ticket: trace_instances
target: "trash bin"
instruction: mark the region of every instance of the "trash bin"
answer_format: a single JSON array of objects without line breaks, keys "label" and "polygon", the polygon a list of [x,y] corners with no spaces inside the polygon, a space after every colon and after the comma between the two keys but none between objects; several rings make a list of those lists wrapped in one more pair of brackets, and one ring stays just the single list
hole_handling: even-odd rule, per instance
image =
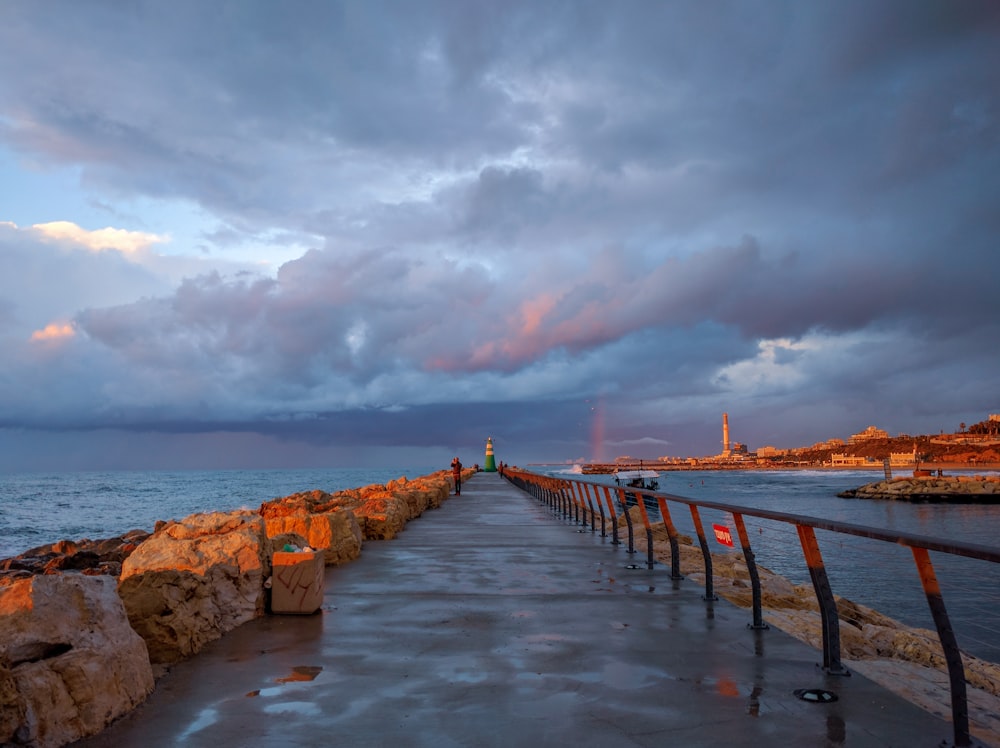
[{"label": "trash bin", "polygon": [[290,614],[313,614],[321,607],[324,591],[325,563],[323,551],[302,551],[294,552],[281,551],[273,553],[272,566],[271,613]]}]

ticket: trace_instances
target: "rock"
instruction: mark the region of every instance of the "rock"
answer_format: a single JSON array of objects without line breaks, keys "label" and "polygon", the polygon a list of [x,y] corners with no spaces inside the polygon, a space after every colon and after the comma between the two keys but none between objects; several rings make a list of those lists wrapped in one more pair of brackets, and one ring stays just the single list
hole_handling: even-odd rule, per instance
[{"label": "rock", "polygon": [[145,643],[132,629],[112,578],[71,573],[28,576],[0,580],[0,745],[59,746],[99,732],[112,721],[141,703],[153,689],[153,677]]},{"label": "rock", "polygon": [[52,544],[36,547],[14,557],[0,561],[0,570],[22,570],[37,574],[69,570],[81,571],[85,574],[119,576],[122,562],[149,534],[141,530],[133,530],[123,535],[96,541],[85,539],[77,541],[62,540]]},{"label": "rock", "polygon": [[362,529],[365,539],[378,540],[390,539],[396,536],[404,527],[409,517],[409,507],[405,500],[381,488],[370,490],[362,490],[362,498],[354,512]]},{"label": "rock", "polygon": [[266,534],[272,538],[283,533],[296,533],[306,539],[305,544],[324,553],[324,561],[326,565],[337,565],[359,557],[362,549],[363,537],[359,524],[352,511],[346,510],[318,513],[310,513],[304,510],[273,517],[264,517]]},{"label": "rock", "polygon": [[846,498],[894,499],[898,500],[961,503],[997,503],[1000,499],[1000,476],[958,476],[952,477],[916,476],[914,477],[900,477],[868,484],[839,493],[839,497]]},{"label": "rock", "polygon": [[394,481],[390,481],[385,487],[387,491],[403,499],[408,504],[411,519],[418,517],[425,511],[429,509],[438,508],[449,496],[451,485],[443,476],[439,478],[429,477],[421,477],[411,481],[403,477]]},{"label": "rock", "polygon": [[146,642],[152,663],[157,664],[176,662],[198,652],[207,643],[247,621],[265,614],[264,581],[270,572],[269,549],[262,518],[252,511],[237,512],[197,514],[165,525],[135,550],[124,563],[118,589],[133,627]]}]

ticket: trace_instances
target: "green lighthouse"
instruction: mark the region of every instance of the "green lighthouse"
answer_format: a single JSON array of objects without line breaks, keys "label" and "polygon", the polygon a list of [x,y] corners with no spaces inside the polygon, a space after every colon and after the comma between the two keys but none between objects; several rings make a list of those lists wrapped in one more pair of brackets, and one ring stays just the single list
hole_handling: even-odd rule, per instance
[{"label": "green lighthouse", "polygon": [[493,450],[492,437],[489,437],[486,442],[485,461],[483,471],[486,472],[496,472],[497,470],[495,462]]}]

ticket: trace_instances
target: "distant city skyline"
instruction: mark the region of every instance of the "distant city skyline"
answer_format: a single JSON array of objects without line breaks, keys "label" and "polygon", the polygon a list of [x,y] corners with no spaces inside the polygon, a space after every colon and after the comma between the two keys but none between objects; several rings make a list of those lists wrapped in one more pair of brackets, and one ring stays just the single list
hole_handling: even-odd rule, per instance
[{"label": "distant city skyline", "polygon": [[498,459],[512,464],[637,454],[711,454],[719,450],[719,413],[729,412],[734,441],[788,448],[877,424],[893,432],[934,433],[997,411],[1000,324],[997,198],[1000,179],[1000,4],[978,0],[949,4],[873,3],[548,3],[248,2],[219,3],[5,2],[0,41],[0,470],[446,465],[455,454],[472,464],[492,434]]}]

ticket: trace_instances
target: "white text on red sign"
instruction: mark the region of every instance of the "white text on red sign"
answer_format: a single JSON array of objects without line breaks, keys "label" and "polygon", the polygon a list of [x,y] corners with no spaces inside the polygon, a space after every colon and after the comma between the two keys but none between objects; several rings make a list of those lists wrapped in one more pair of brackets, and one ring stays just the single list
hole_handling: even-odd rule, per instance
[{"label": "white text on red sign", "polygon": [[730,530],[725,526],[713,524],[713,528],[717,541],[722,544],[733,547],[734,545]]}]

